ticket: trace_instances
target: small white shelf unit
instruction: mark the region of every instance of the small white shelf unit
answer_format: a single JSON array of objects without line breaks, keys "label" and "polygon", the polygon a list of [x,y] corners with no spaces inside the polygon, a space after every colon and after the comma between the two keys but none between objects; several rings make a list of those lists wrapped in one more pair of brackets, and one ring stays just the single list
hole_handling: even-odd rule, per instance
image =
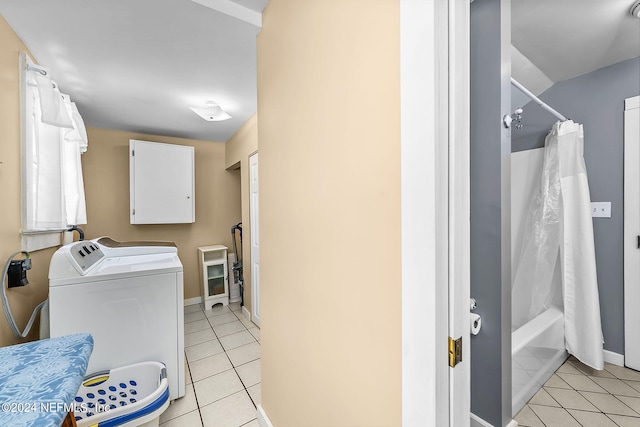
[{"label": "small white shelf unit", "polygon": [[203,286],[203,303],[206,309],[210,309],[214,305],[220,303],[227,306],[229,303],[229,293],[228,276],[227,255],[228,247],[221,245],[213,245],[198,248]]}]

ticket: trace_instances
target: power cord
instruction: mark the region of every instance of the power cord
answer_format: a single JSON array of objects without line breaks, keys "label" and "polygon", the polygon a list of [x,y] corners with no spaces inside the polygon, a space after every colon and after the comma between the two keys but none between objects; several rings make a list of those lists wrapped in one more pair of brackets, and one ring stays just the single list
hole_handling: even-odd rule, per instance
[{"label": "power cord", "polygon": [[10,326],[15,337],[20,338],[26,338],[30,331],[38,312],[39,312],[48,300],[45,300],[36,306],[23,332],[20,332],[16,324],[10,309],[6,294],[5,282],[10,264],[17,255],[22,254],[29,258],[30,256],[28,252],[24,251],[20,251],[12,254],[7,261],[4,267],[2,275],[1,297],[4,311]]}]

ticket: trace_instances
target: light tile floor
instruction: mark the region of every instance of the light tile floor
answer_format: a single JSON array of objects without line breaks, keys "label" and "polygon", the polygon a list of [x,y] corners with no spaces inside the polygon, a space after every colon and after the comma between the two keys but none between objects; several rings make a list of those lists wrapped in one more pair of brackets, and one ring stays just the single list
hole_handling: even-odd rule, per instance
[{"label": "light tile floor", "polygon": [[640,372],[606,363],[604,371],[595,371],[571,356],[556,372],[519,413],[515,418],[519,426],[536,427],[640,427]]},{"label": "light tile floor", "polygon": [[218,305],[206,311],[201,305],[185,306],[185,345],[186,365],[185,372],[187,380],[185,396],[174,401],[160,417],[161,427],[257,427],[256,407],[260,402],[261,379],[260,362],[260,331],[254,324],[244,317],[239,304],[231,304],[225,307]]}]

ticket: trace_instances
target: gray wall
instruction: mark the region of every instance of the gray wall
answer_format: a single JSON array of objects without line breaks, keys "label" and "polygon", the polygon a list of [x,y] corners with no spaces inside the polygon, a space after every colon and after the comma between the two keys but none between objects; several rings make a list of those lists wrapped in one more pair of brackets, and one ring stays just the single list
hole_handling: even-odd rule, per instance
[{"label": "gray wall", "polygon": [[510,275],[510,136],[501,125],[501,116],[510,109],[509,66],[510,26],[510,0],[481,0],[471,4],[471,161],[471,296],[476,298],[478,307],[475,312],[482,316],[483,326],[480,334],[471,337],[471,412],[495,426],[505,426],[511,419],[511,384]]},{"label": "gray wall", "polygon": [[[624,99],[640,94],[640,58],[635,58],[556,84],[540,95],[541,99],[559,112],[575,121],[583,124],[585,132],[585,160],[588,173],[592,201],[610,201],[612,205],[612,218],[594,218],[594,234],[603,331],[606,350],[624,354],[623,245],[623,123]],[[543,147],[545,136],[557,119],[532,102],[524,107],[523,129],[512,131],[512,142],[513,152]]]}]

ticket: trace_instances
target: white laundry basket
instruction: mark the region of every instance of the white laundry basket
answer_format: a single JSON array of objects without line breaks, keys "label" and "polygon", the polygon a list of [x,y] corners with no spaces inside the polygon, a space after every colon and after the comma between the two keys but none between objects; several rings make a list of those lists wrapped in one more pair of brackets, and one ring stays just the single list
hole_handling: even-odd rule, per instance
[{"label": "white laundry basket", "polygon": [[144,362],[110,370],[98,372],[86,377],[75,398],[74,416],[78,427],[96,426],[101,427],[154,427],[159,425],[159,416],[165,411],[169,404],[169,391],[165,365],[158,362]]}]

